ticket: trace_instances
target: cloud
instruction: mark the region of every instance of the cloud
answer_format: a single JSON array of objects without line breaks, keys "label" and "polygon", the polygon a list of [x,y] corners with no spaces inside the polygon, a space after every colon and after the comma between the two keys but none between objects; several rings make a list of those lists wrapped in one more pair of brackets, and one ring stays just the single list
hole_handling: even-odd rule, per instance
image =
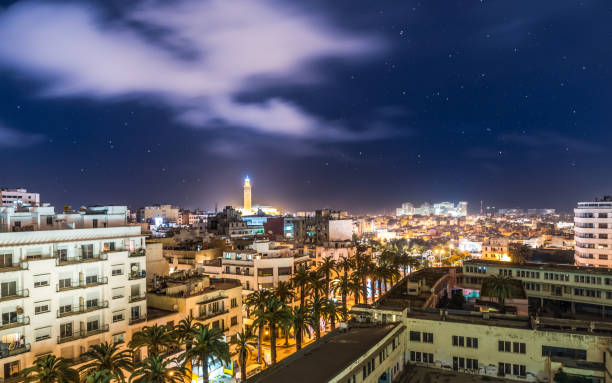
[{"label": "cloud", "polygon": [[551,131],[541,131],[530,134],[504,134],[499,136],[500,141],[507,143],[515,144],[532,149],[539,149],[547,147],[555,147],[561,150],[589,154],[587,153],[595,154],[604,152],[605,148],[599,144],[578,138]]},{"label": "cloud", "polygon": [[38,143],[42,141],[44,137],[38,134],[29,134],[23,133],[19,131],[8,127],[4,125],[0,121],[0,148],[15,148],[26,147]]},{"label": "cloud", "polygon": [[29,75],[44,84],[40,95],[47,97],[89,97],[102,100],[129,97],[151,97],[169,107],[180,122],[198,127],[238,127],[268,134],[325,139],[355,139],[355,134],[345,126],[315,115],[288,99],[273,96],[259,101],[238,101],[238,95],[277,85],[310,84],[326,80],[313,63],[328,58],[359,60],[377,55],[385,49],[386,43],[376,36],[342,31],[332,26],[329,22],[303,9],[292,8],[286,3],[267,0],[258,1],[242,0],[182,0],[177,2],[144,1],[110,22],[100,8],[74,3],[55,3],[32,1],[18,2],[0,14],[0,65]]}]

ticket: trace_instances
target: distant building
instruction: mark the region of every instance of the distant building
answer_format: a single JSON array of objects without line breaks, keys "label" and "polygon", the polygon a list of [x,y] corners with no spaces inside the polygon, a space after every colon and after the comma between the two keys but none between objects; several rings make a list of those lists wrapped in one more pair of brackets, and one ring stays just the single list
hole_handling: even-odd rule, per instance
[{"label": "distant building", "polygon": [[510,261],[509,248],[509,239],[505,238],[492,238],[487,242],[482,244],[482,259],[487,260],[506,261]]},{"label": "distant building", "polygon": [[455,205],[450,202],[443,202],[434,204],[433,206],[428,203],[424,203],[420,206],[415,208],[413,204],[407,202],[403,203],[401,207],[396,209],[396,216],[411,215],[432,215],[441,216],[462,217],[467,216],[467,202],[462,201]]},{"label": "distant building", "polygon": [[23,188],[7,189],[9,188],[2,188],[0,191],[1,206],[13,206],[18,204],[39,205],[40,203],[40,197],[39,193],[27,192],[27,189]]},{"label": "distant building", "polygon": [[146,222],[155,222],[156,219],[162,219],[164,223],[172,222],[177,223],[179,222],[179,208],[175,207],[171,205],[152,205],[139,209],[139,213],[138,217],[139,221]]},{"label": "distant building", "polygon": [[609,233],[612,226],[612,196],[606,196],[602,199],[591,202],[579,202],[574,211],[575,251],[575,261],[577,265],[591,266],[612,268],[612,234]]},{"label": "distant building", "polygon": [[251,186],[249,177],[247,176],[244,181],[243,191],[244,195],[243,208],[245,213],[251,211]]}]

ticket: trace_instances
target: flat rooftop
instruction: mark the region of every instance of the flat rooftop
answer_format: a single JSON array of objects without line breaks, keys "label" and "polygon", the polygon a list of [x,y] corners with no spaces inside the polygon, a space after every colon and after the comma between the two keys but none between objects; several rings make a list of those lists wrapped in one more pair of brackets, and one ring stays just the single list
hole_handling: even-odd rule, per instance
[{"label": "flat rooftop", "polygon": [[326,382],[330,380],[372,348],[395,328],[403,325],[396,323],[383,325],[364,327],[352,327],[346,332],[335,331],[327,335],[298,352],[281,361],[272,367],[248,379],[248,383],[284,383],[288,382],[297,383]]},{"label": "flat rooftop", "polygon": [[574,265],[550,263],[538,263],[532,262],[518,263],[489,260],[484,260],[468,260],[464,261],[464,266],[469,265],[484,265],[502,267],[506,267],[544,271],[560,271],[576,273],[607,275],[612,276],[612,269],[597,267],[574,266]]}]

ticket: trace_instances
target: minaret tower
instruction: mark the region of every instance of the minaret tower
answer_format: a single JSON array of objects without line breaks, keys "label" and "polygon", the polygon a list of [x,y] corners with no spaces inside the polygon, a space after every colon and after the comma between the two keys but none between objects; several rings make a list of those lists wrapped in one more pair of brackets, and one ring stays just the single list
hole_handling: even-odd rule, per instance
[{"label": "minaret tower", "polygon": [[251,186],[249,177],[247,176],[244,181],[244,187],[243,185],[244,193],[244,199],[243,206],[244,212],[248,212],[251,211]]}]

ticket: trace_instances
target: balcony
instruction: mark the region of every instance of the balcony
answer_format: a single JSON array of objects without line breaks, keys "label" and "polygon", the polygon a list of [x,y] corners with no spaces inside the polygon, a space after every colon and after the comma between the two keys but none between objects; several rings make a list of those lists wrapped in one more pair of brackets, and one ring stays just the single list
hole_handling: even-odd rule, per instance
[{"label": "balcony", "polygon": [[17,316],[16,320],[12,321],[4,322],[0,323],[0,330],[3,330],[12,328],[19,327],[30,324],[30,318],[27,316]]},{"label": "balcony", "polygon": [[134,271],[130,273],[128,279],[130,280],[134,280],[141,279],[146,277],[146,274],[144,270],[142,271]]},{"label": "balcony", "polygon": [[139,248],[141,249],[130,250],[129,253],[129,257],[141,257],[146,255],[146,252],[144,248]]},{"label": "balcony", "polygon": [[146,293],[144,293],[137,295],[133,295],[129,297],[129,303],[131,303],[141,301],[146,299]]},{"label": "balcony", "polygon": [[90,306],[88,307],[84,305],[80,305],[73,308],[69,311],[63,311],[57,310],[57,318],[59,318],[86,313],[102,309],[110,307],[108,301],[103,301],[101,305],[99,302],[96,306]]},{"label": "balcony", "polygon": [[[8,348],[4,349],[3,345],[7,345],[7,343],[0,343],[0,358],[6,358],[14,356],[25,353],[30,351],[30,345],[29,343],[21,345],[9,344],[8,343]],[[11,350],[11,346],[13,347]]]},{"label": "balcony", "polygon": [[6,264],[0,265],[0,273],[11,272],[17,271],[28,270],[29,266],[28,262],[24,261],[19,261],[21,262]]},{"label": "balcony", "polygon": [[70,282],[70,284],[65,283],[61,285],[57,283],[56,290],[58,292],[65,291],[82,288],[87,288],[97,286],[104,285],[108,283],[108,278],[106,277],[98,276],[95,281],[85,282],[87,281],[78,281]]},{"label": "balcony", "polygon": [[129,325],[130,325],[143,322],[146,321],[147,318],[146,315],[141,315],[137,317],[131,317],[129,321]]},{"label": "balcony", "polygon": [[74,331],[72,334],[64,334],[57,337],[57,343],[60,344],[84,338],[109,331],[109,325],[107,324],[94,329]]},{"label": "balcony", "polygon": [[206,320],[225,314],[229,313],[229,310],[221,310],[206,314],[201,315],[195,319],[202,321],[202,320]]},{"label": "balcony", "polygon": [[117,247],[113,248],[106,248],[101,250],[100,252],[104,254],[127,251],[127,249],[123,247]]},{"label": "balcony", "polygon": [[84,263],[103,261],[108,259],[108,255],[105,253],[100,253],[100,254],[88,256],[83,256],[81,255],[73,257],[61,256],[58,258],[56,258],[56,265],[61,266]]},{"label": "balcony", "polygon": [[29,297],[29,289],[26,289],[17,291],[13,294],[12,294],[5,296],[0,297],[0,302]]}]

